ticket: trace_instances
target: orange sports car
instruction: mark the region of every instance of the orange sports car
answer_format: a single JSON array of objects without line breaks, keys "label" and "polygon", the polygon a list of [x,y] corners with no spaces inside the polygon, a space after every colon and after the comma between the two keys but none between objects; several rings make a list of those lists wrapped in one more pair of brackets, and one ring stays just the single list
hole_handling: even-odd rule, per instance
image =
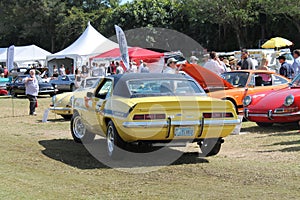
[{"label": "orange sports car", "polygon": [[243,113],[243,100],[245,96],[260,92],[274,90],[276,90],[287,87],[290,80],[272,71],[260,70],[239,70],[228,72],[222,74],[222,78],[210,71],[200,66],[192,64],[186,64],[182,70],[184,71],[195,79],[206,91],[211,97],[230,100],[235,106],[238,113]]}]

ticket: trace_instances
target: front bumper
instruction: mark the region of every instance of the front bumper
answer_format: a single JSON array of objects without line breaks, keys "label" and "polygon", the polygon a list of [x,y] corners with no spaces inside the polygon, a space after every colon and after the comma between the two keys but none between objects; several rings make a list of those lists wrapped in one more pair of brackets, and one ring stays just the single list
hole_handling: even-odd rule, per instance
[{"label": "front bumper", "polygon": [[54,94],[58,91],[53,89],[52,90],[50,89],[44,89],[46,90],[40,90],[39,93],[40,95],[47,94]]},{"label": "front bumper", "polygon": [[300,117],[300,111],[287,113],[277,113],[272,110],[269,110],[265,113],[254,113],[249,110],[250,109],[245,108],[244,111],[244,117],[249,120],[251,121],[260,122],[275,122],[273,123],[280,122],[288,122],[299,121]]}]

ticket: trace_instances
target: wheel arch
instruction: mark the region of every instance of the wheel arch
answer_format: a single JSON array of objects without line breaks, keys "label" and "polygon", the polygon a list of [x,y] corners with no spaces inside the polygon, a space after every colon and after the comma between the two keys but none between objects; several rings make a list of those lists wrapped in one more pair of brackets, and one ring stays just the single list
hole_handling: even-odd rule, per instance
[{"label": "wheel arch", "polygon": [[222,98],[222,100],[228,100],[232,102],[235,108],[237,114],[238,112],[238,107],[236,102],[234,98],[230,97],[224,97],[226,98]]}]

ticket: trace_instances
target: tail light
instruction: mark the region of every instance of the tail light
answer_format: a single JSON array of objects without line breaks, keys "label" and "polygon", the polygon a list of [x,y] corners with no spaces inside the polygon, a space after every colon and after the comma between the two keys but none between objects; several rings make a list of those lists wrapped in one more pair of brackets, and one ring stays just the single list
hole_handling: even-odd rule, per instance
[{"label": "tail light", "polygon": [[215,113],[203,113],[203,117],[206,118],[229,118],[233,117],[233,114],[229,112],[230,113],[213,112]]},{"label": "tail light", "polygon": [[133,120],[153,120],[162,119],[166,119],[166,115],[164,114],[138,114],[133,116]]}]

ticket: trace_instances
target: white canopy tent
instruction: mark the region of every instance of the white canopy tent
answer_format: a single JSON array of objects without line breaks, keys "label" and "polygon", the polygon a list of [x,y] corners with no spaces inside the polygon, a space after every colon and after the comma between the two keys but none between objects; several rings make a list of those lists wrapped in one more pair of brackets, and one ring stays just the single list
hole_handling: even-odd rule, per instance
[{"label": "white canopy tent", "polygon": [[60,64],[64,64],[66,68],[67,68],[74,73],[76,67],[80,67],[88,62],[89,57],[105,52],[118,47],[118,44],[108,39],[101,34],[89,23],[87,27],[80,37],[72,44],[66,48],[61,51],[51,55],[47,56],[47,60],[49,69],[51,73],[52,71],[53,65],[59,66]]},{"label": "white canopy tent", "polygon": [[[19,67],[24,65],[24,66],[29,63],[33,64],[34,63],[38,62],[42,64],[42,66],[45,62],[48,55],[51,55],[51,53],[35,45],[30,45],[26,46],[15,46],[14,49],[14,61]],[[0,62],[6,62],[7,56],[7,48],[0,48]]]}]

